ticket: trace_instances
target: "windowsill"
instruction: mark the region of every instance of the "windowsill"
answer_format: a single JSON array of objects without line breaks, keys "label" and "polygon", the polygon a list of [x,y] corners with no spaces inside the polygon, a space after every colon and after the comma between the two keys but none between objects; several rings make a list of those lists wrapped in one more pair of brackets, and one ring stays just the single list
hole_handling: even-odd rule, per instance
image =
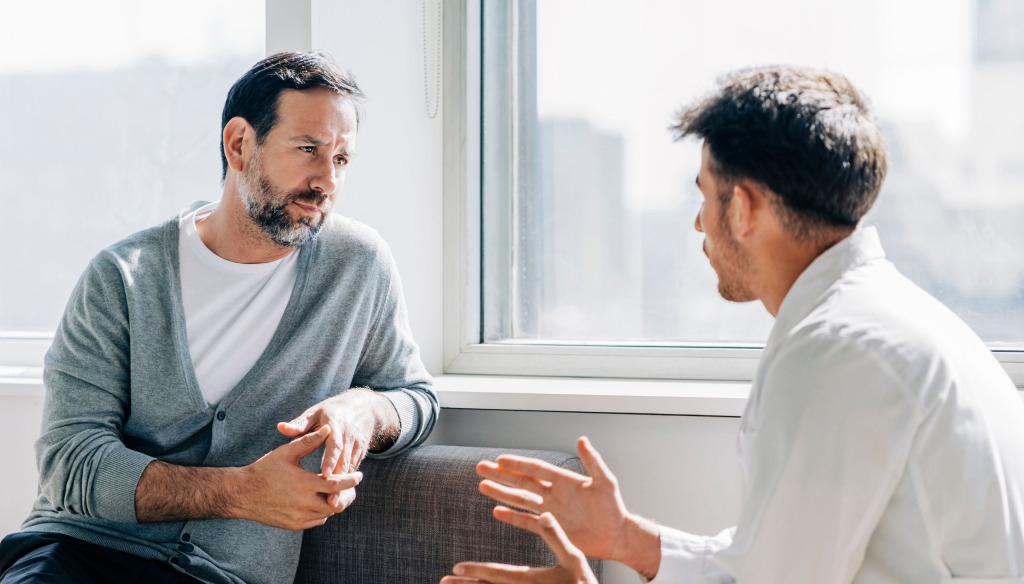
[{"label": "windowsill", "polygon": [[545,411],[710,416],[738,417],[743,413],[751,384],[731,382],[638,380],[591,378],[564,378],[468,375],[442,375],[435,378],[435,385],[442,408],[467,409]]}]

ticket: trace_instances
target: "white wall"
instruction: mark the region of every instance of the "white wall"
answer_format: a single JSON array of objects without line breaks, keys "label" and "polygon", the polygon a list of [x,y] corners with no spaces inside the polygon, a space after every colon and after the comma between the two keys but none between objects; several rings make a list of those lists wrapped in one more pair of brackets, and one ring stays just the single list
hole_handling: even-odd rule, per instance
[{"label": "white wall", "polygon": [[0,473],[0,537],[18,529],[22,521],[26,518],[37,493],[37,476],[33,448],[33,444],[39,434],[42,411],[42,393],[39,383],[11,382],[0,382],[0,444],[2,448]]}]

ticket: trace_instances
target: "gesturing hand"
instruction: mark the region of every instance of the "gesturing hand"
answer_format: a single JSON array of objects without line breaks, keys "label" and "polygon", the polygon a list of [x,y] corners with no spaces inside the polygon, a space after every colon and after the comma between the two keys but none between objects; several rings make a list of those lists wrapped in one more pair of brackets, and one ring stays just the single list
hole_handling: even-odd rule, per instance
[{"label": "gesturing hand", "polygon": [[538,568],[489,563],[465,562],[457,564],[454,569],[455,576],[447,576],[441,580],[441,584],[458,584],[476,582],[488,582],[494,584],[596,584],[597,580],[586,561],[584,554],[572,544],[555,518],[549,512],[539,516],[514,511],[499,507],[495,511],[495,517],[502,521],[540,535],[557,556],[558,564],[552,567]]},{"label": "gesturing hand", "polygon": [[355,499],[355,487],[362,480],[362,474],[358,472],[324,477],[307,471],[300,466],[299,460],[322,446],[331,433],[331,427],[325,425],[313,433],[307,434],[275,449],[243,469],[244,477],[242,487],[244,502],[241,517],[276,527],[295,530],[301,530],[323,524],[330,516],[347,508]]},{"label": "gesturing hand", "polygon": [[[279,423],[277,427],[282,434],[291,437],[299,436],[326,426],[331,427],[331,433],[326,442],[321,468],[321,475],[326,478],[336,474],[356,471],[368,451],[373,445],[375,434],[387,433],[387,428],[398,428],[400,424],[390,400],[374,391],[360,388],[353,388],[313,406],[291,421]],[[338,502],[337,498],[329,497],[328,502],[335,506]]]},{"label": "gesturing hand", "polygon": [[588,556],[606,559],[617,559],[616,547],[622,540],[630,516],[623,503],[617,480],[587,438],[581,437],[577,445],[580,458],[590,477],[584,476],[536,459],[510,455],[499,456],[495,462],[481,461],[477,466],[477,473],[486,479],[480,483],[480,492],[500,502],[536,513],[550,512],[557,518],[568,537]]}]

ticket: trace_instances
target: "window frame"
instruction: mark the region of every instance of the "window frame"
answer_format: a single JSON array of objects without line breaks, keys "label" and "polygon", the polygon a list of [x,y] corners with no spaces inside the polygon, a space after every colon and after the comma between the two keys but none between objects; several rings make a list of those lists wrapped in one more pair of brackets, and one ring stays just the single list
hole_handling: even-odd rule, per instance
[{"label": "window frame", "polygon": [[[589,343],[502,341],[484,343],[482,283],[482,153],[482,126],[481,122],[483,81],[481,0],[445,0],[444,23],[444,105],[443,156],[444,276],[443,357],[445,374],[564,377],[751,382],[764,345],[704,346],[695,344],[675,345],[660,343],[620,345]],[[999,348],[990,349],[1018,387],[1024,387],[1024,351]]]}]

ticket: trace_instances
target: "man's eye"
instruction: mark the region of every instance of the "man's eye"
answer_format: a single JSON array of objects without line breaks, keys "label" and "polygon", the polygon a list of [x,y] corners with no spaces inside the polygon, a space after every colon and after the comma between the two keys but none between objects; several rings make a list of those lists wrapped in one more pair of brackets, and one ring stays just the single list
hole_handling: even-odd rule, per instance
[{"label": "man's eye", "polygon": [[348,159],[342,156],[340,156],[335,158],[335,163],[340,166],[344,166],[348,164]]},{"label": "man's eye", "polygon": [[300,146],[299,149],[304,152],[309,153],[313,153],[315,150],[315,146]]}]

